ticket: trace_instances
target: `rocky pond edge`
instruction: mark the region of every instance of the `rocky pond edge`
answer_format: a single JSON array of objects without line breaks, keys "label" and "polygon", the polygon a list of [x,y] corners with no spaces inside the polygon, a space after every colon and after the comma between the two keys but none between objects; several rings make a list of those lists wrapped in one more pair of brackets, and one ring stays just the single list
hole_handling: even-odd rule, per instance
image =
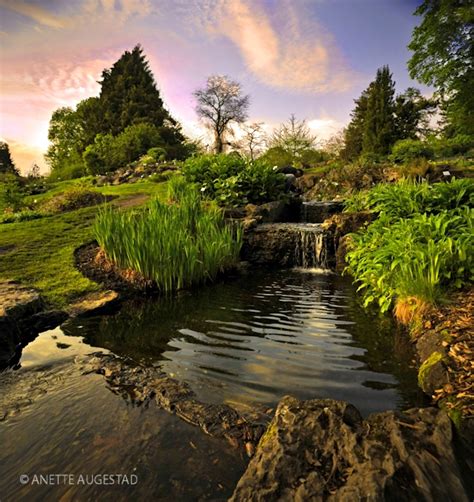
[{"label": "rocky pond edge", "polygon": [[[365,460],[360,460],[354,464],[355,460],[341,459],[342,465],[353,465],[349,469],[353,469],[360,474],[361,464],[374,461],[373,455],[377,450],[384,458],[390,456],[398,458],[398,462],[390,461],[390,470],[384,462],[378,462],[378,466],[385,474],[376,474],[376,470],[370,471],[364,493],[373,493],[375,500],[383,500],[390,492],[390,486],[400,475],[408,484],[406,495],[410,498],[416,494],[435,500],[442,496],[446,501],[456,494],[452,500],[462,500],[467,492],[454,481],[450,485],[449,489],[456,492],[439,492],[439,479],[445,479],[443,473],[450,472],[453,480],[461,479],[455,458],[456,447],[452,441],[453,435],[462,442],[463,455],[468,457],[467,469],[473,471],[472,459],[474,432],[474,424],[471,416],[455,424],[458,430],[454,429],[446,411],[433,408],[424,408],[417,410],[408,410],[403,417],[411,425],[412,439],[414,432],[423,429],[425,433],[429,424],[437,424],[430,434],[431,440],[421,439],[419,445],[438,461],[433,463],[427,461],[420,451],[413,458],[413,452],[404,456],[388,441],[383,441],[375,448],[367,448]],[[255,473],[260,471],[253,460],[258,457],[268,468],[277,469],[278,455],[270,462],[265,445],[267,441],[258,440],[261,436],[265,438],[277,421],[281,428],[281,413],[290,397],[283,398],[279,404],[271,423],[263,434],[270,418],[262,416],[256,423],[249,422],[230,407],[221,408],[196,402],[190,390],[184,384],[161,375],[161,387],[151,389],[142,383],[139,392],[148,400],[152,394],[161,407],[202,428],[205,432],[226,438],[235,446],[243,449],[253,457],[244,476],[234,492],[233,500],[274,500],[276,493],[263,488],[262,481]],[[64,322],[68,317],[96,313],[118,305],[130,285],[129,276],[114,271],[112,285],[114,289],[93,293],[71,305],[66,310],[49,310],[38,292],[11,281],[0,283],[0,367],[12,366],[21,354],[21,348],[34,338],[39,332],[54,328]],[[446,319],[438,318],[425,321],[424,329],[419,331],[415,344],[420,362],[419,383],[424,392],[435,397],[438,390],[437,402],[446,408],[445,404],[450,402],[449,389],[444,393],[438,389],[446,389],[453,377],[449,357],[453,340],[447,340],[445,330],[436,329],[437,324],[443,325]],[[284,492],[279,492],[280,500],[294,500],[312,493],[316,500],[323,500],[334,497],[334,500],[352,500],[356,492],[347,491],[348,483],[355,486],[350,476],[341,476],[345,483],[332,485],[327,478],[323,485],[314,478],[318,476],[318,469],[308,470],[308,466],[298,458],[298,449],[285,445],[291,449],[291,465],[300,465],[293,471],[299,473],[293,481],[282,485],[282,481],[275,472],[274,486],[285,486]],[[338,272],[344,260],[345,248],[349,233],[370,222],[370,214],[342,214],[332,215],[323,225],[328,232],[328,238],[332,239],[335,255],[334,266]],[[119,373],[122,383],[125,375],[130,375],[129,371],[110,356],[96,356],[94,371],[105,375],[105,379],[116,378]],[[252,235],[252,231],[260,222],[271,219],[273,214],[281,215],[281,208],[257,209],[250,218],[246,215],[248,232]],[[86,261],[97,255],[97,249],[92,242],[76,250],[75,259],[79,269],[84,272],[81,262],[86,256]],[[316,406],[314,413],[319,409],[317,403],[325,400],[309,400],[291,404],[298,407],[303,416]],[[444,435],[448,434],[450,447],[443,443],[443,448],[439,449],[441,443],[434,448],[432,442],[439,432],[433,433],[436,427],[442,427]],[[331,413],[341,414],[341,406],[353,406],[346,403],[328,400],[333,404],[322,408],[332,409]],[[430,479],[431,475],[435,476],[435,465],[445,465],[438,478],[434,477]],[[317,437],[325,427],[315,423],[312,428]],[[398,420],[399,412],[386,412],[378,415],[390,414],[392,422]],[[288,456],[284,444],[278,443],[279,455]],[[134,292],[146,290],[146,284],[140,283]],[[336,463],[330,479],[333,479],[335,472],[342,472]],[[301,474],[307,471],[311,474],[311,481]],[[163,390],[170,392],[171,398],[164,398]],[[91,279],[98,280],[103,279],[103,273]],[[368,417],[367,422],[369,429],[371,420],[378,420]],[[281,430],[278,441],[286,434]],[[158,402],[157,394],[162,396],[162,401]],[[146,372],[142,367],[137,373]],[[308,417],[303,420],[308,426]],[[362,441],[358,435],[356,443]],[[402,450],[408,452],[406,444]],[[451,433],[447,432],[447,422]],[[115,289],[121,291],[120,297]],[[116,372],[110,368],[115,365]],[[295,489],[296,484],[303,487]],[[298,434],[307,434],[302,430]],[[287,465],[282,472],[287,472]],[[474,487],[467,487],[470,492]],[[102,262],[99,270],[104,268]],[[451,468],[446,467],[451,462]],[[430,473],[427,479],[425,473]],[[111,270],[106,271],[110,276]],[[468,337],[471,344],[473,339]],[[448,448],[445,453],[441,450]]]}]

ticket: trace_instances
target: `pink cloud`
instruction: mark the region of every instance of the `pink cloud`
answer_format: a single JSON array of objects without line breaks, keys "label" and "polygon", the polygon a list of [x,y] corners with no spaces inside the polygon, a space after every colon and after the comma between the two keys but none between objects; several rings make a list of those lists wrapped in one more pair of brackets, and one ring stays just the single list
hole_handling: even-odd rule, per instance
[{"label": "pink cloud", "polygon": [[[300,6],[301,12],[291,2],[283,2],[278,8],[279,16],[276,23],[257,2],[248,0],[218,0],[212,4],[206,4],[207,9],[212,9],[212,16],[208,11],[203,19],[209,33],[230,39],[239,50],[248,68],[261,82],[273,87],[317,93],[324,92],[345,92],[353,85],[354,76],[336,45],[332,35],[313,19],[308,22],[308,17]],[[279,24],[277,29],[274,24]]]}]

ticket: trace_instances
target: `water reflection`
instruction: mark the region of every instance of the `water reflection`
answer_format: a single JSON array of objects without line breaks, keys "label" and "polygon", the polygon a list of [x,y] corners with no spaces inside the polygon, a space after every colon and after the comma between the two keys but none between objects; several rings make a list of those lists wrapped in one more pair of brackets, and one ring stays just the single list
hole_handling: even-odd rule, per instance
[{"label": "water reflection", "polygon": [[130,301],[115,315],[93,317],[86,320],[72,320],[63,326],[64,334],[84,337],[84,342],[95,347],[104,347],[116,353],[147,364],[159,365],[167,372],[189,382],[202,400],[211,402],[238,401],[245,403],[259,402],[272,405],[287,393],[302,398],[326,397],[350,400],[365,413],[414,405],[419,398],[415,371],[408,367],[411,355],[406,345],[401,343],[389,322],[377,322],[358,306],[353,287],[338,276],[285,271],[270,273],[253,273],[235,281],[181,294],[177,298]]}]

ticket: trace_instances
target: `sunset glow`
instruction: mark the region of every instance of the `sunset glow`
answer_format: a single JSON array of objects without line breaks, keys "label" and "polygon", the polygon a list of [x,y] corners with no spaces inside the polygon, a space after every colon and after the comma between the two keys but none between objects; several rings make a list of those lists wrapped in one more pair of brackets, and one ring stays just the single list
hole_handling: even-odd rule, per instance
[{"label": "sunset glow", "polygon": [[98,95],[101,71],[111,66],[121,53],[139,43],[143,46],[167,107],[182,124],[185,132],[192,137],[204,133],[194,112],[193,90],[202,84],[210,73],[227,74],[238,80],[251,97],[250,120],[265,122],[270,129],[288,118],[291,113],[306,120],[320,138],[327,138],[347,123],[354,98],[365,88],[379,66],[389,63],[400,90],[413,84],[407,75],[406,64],[408,52],[405,48],[416,20],[412,15],[416,2],[404,0],[394,1],[368,0],[364,2],[324,1],[182,0],[77,0],[66,2],[55,0],[30,1],[0,0],[1,31],[1,137],[10,144],[15,162],[24,173],[36,162],[46,171],[47,167],[42,156],[47,147],[47,131],[52,112],[60,106],[73,106],[86,97]]}]

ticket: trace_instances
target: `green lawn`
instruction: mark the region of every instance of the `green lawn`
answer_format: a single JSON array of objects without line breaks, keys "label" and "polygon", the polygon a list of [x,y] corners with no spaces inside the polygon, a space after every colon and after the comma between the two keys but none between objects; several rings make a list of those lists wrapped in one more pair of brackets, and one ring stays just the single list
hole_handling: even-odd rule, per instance
[{"label": "green lawn", "polygon": [[[52,308],[64,307],[73,300],[85,294],[99,289],[98,285],[82,276],[74,267],[73,252],[79,246],[93,238],[92,225],[99,205],[68,212],[17,223],[0,224],[0,279],[11,279],[38,289]],[[106,186],[97,188],[101,193],[119,196],[112,202],[119,205],[129,199],[142,195],[164,197],[166,193],[166,183],[142,182],[113,186]],[[57,183],[53,188],[54,194],[58,194],[73,185],[77,185],[78,181]],[[42,194],[45,199],[50,197],[50,192]]]}]

